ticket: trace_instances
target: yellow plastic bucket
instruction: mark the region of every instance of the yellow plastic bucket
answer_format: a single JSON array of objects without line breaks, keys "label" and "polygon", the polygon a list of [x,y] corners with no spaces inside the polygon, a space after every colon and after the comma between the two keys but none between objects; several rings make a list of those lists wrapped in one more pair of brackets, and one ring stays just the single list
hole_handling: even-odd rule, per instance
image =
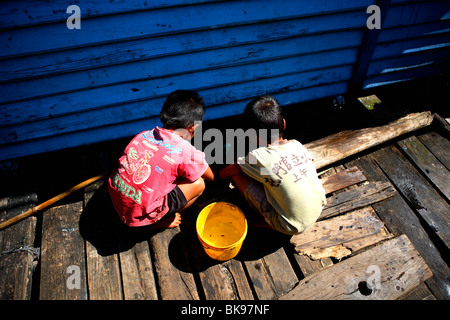
[{"label": "yellow plastic bucket", "polygon": [[247,233],[247,222],[244,214],[236,205],[226,202],[214,202],[205,207],[200,213],[197,218],[196,227],[198,237],[206,253],[215,260],[224,261],[231,259],[239,253]]}]

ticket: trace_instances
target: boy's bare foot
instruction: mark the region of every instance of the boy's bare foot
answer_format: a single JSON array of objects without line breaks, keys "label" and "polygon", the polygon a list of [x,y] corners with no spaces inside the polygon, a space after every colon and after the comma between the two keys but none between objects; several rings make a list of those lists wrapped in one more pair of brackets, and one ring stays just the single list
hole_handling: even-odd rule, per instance
[{"label": "boy's bare foot", "polygon": [[172,222],[166,227],[168,228],[174,228],[180,225],[181,223],[181,217],[180,213],[176,212],[174,216],[174,218]]}]

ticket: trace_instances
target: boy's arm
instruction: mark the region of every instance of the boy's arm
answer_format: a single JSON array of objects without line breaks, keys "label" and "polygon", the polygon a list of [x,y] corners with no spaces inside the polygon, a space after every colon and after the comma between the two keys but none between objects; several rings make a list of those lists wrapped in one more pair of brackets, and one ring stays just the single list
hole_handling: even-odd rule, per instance
[{"label": "boy's arm", "polygon": [[202,178],[209,182],[213,182],[214,180],[214,174],[211,168],[210,167],[209,165],[207,169],[205,172],[202,176]]},{"label": "boy's arm", "polygon": [[239,165],[240,164],[234,163],[229,165],[221,170],[220,170],[219,174],[220,178],[225,179],[234,175],[235,175],[239,174],[243,172]]}]

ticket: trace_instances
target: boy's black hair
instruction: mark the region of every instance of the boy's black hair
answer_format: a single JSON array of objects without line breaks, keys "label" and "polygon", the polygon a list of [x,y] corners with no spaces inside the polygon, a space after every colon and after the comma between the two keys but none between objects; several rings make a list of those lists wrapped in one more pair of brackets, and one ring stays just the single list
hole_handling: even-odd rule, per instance
[{"label": "boy's black hair", "polygon": [[[284,136],[284,120],[282,108],[276,99],[269,95],[263,95],[255,98],[250,102],[247,105],[244,111],[244,117],[248,128],[255,128],[258,134],[260,129],[267,129],[267,142],[271,143]],[[274,136],[273,128],[279,131],[279,136]]]},{"label": "boy's black hair", "polygon": [[165,128],[187,128],[193,125],[195,121],[202,121],[204,116],[204,102],[197,92],[186,90],[176,90],[168,96],[164,104],[160,113],[160,118]]}]

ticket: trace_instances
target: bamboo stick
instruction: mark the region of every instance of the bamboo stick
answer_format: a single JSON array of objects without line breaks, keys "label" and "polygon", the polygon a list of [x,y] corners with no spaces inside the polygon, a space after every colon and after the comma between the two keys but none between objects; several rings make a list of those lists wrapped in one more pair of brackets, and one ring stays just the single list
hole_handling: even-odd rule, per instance
[{"label": "bamboo stick", "polygon": [[41,210],[46,208],[51,205],[64,198],[72,193],[85,187],[101,179],[112,171],[108,171],[101,174],[88,179],[76,185],[54,197],[16,216],[10,219],[0,223],[0,230],[1,230],[28,217]]}]

